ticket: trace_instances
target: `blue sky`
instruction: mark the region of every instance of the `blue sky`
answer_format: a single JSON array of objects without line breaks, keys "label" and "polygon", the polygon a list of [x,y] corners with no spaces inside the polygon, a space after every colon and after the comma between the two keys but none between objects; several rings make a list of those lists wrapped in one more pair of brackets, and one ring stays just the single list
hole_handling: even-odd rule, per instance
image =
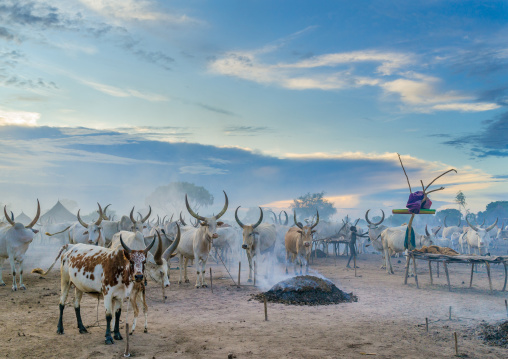
[{"label": "blue sky", "polygon": [[30,207],[35,196],[52,203],[56,198],[74,198],[86,209],[105,196],[122,210],[137,203],[138,207],[155,187],[173,180],[187,180],[208,187],[218,199],[223,188],[237,196],[231,200],[241,206],[269,205],[284,208],[291,199],[307,192],[324,191],[343,212],[404,205],[407,188],[395,154],[400,152],[413,172],[413,185],[453,166],[460,171],[440,183],[448,183],[447,190],[434,196],[440,207],[449,206],[457,190],[464,190],[473,210],[482,210],[490,200],[507,200],[508,112],[508,46],[508,4],[500,1],[382,1],[135,1],[131,0],[15,1],[0,1],[0,145],[4,201]]}]

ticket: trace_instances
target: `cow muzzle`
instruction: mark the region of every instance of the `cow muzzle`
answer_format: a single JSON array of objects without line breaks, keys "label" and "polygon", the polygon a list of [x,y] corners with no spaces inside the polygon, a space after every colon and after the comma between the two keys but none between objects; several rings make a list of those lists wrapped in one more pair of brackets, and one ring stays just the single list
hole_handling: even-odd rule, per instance
[{"label": "cow muzzle", "polygon": [[135,281],[137,282],[141,282],[142,281],[144,276],[142,275],[144,274],[137,274],[133,277],[135,277]]},{"label": "cow muzzle", "polygon": [[309,242],[305,242],[304,245],[306,247],[310,247],[311,243]]},{"label": "cow muzzle", "polygon": [[243,244],[242,247],[242,249],[246,249],[249,247],[245,244]]},{"label": "cow muzzle", "polygon": [[215,232],[212,236],[213,239],[215,239],[219,237],[220,236],[216,233]]}]

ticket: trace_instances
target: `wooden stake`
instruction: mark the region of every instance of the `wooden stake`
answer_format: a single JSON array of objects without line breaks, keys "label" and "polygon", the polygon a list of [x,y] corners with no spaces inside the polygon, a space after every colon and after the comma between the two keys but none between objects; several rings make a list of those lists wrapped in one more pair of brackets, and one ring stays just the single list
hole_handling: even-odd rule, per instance
[{"label": "wooden stake", "polygon": [[486,261],[485,262],[489,283],[490,291],[492,295],[493,290],[492,285],[491,275],[490,268],[490,263]]},{"label": "wooden stake", "polygon": [[508,302],[505,298],[505,306],[507,313],[507,317],[508,315]]},{"label": "wooden stake", "polygon": [[413,263],[414,271],[415,282],[416,284],[417,289],[419,289],[418,279],[417,275],[417,271],[416,258],[412,255],[411,255]]},{"label": "wooden stake", "polygon": [[472,286],[473,278],[474,268],[475,264],[473,262],[472,265],[471,269],[470,282],[470,287],[469,285],[470,289]]},{"label": "wooden stake", "polygon": [[458,333],[454,332],[455,348],[455,352],[456,354],[454,355],[458,356],[459,355],[458,350],[458,345],[457,334]]},{"label": "wooden stake", "polygon": [[353,257],[354,261],[354,267],[355,277],[357,277],[357,273],[356,258],[356,250]]},{"label": "wooden stake", "polygon": [[125,323],[126,332],[125,337],[126,335],[126,345],[125,352],[123,356],[126,357],[130,357],[129,346],[129,324],[127,323]]},{"label": "wooden stake", "polygon": [[267,308],[267,300],[265,296],[264,299],[264,307],[265,321],[268,321]]},{"label": "wooden stake", "polygon": [[439,271],[440,263],[438,260],[437,265],[437,278],[439,278],[439,273],[440,275]]},{"label": "wooden stake", "polygon": [[452,306],[449,306],[449,320],[453,319],[451,318],[452,312]]},{"label": "wooden stake", "polygon": [[451,286],[449,276],[447,264],[446,262],[443,262],[443,265],[445,269],[445,272],[447,280],[449,291],[451,291]]},{"label": "wooden stake", "polygon": [[[404,285],[406,285],[407,284],[409,268],[410,261],[410,257],[408,253],[406,260],[405,274],[404,279]],[[385,258],[386,265],[388,266],[388,260],[389,259]]]},{"label": "wooden stake", "polygon": [[426,332],[428,332],[428,318],[425,318],[426,324]]},{"label": "wooden stake", "polygon": [[212,269],[210,266],[209,270],[210,268],[210,282],[211,292],[213,295],[213,282],[212,273]]},{"label": "wooden stake", "polygon": [[505,262],[503,262],[505,275],[504,285],[502,291],[505,291],[506,290],[508,275],[508,270],[507,263]]},{"label": "wooden stake", "polygon": [[241,262],[239,262],[238,277],[238,279],[237,286],[240,287],[240,282],[241,266]]},{"label": "wooden stake", "polygon": [[429,266],[429,270],[430,280],[431,285],[433,285],[433,281],[432,270],[431,261],[428,262]]}]

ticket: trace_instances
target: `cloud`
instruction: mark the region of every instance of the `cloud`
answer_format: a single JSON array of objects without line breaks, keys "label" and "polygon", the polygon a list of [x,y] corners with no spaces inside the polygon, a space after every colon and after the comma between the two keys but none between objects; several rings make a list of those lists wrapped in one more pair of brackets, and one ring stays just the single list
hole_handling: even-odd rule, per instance
[{"label": "cloud", "polygon": [[80,79],[79,81],[84,84],[98,91],[114,97],[133,97],[145,100],[152,102],[162,102],[169,101],[169,98],[165,96],[157,94],[149,93],[145,91],[141,92],[137,90],[129,89],[123,89],[116,87],[88,80]]},{"label": "cloud", "polygon": [[443,142],[444,144],[459,148],[469,148],[472,156],[480,158],[485,157],[508,157],[508,112],[506,112],[489,121],[485,122],[484,127],[475,134],[468,134],[461,136],[457,136],[450,140]]},{"label": "cloud", "polygon": [[10,41],[17,39],[17,37],[16,36],[12,34],[10,30],[4,27],[0,26],[0,38],[1,38],[5,40]]},{"label": "cloud", "polygon": [[233,126],[226,126],[224,129],[224,133],[229,136],[254,136],[271,131],[270,127],[264,126],[240,126],[237,125]]},{"label": "cloud", "polygon": [[180,167],[180,173],[184,174],[201,175],[218,175],[227,174],[228,172],[227,170],[210,166],[204,165],[191,165],[187,166],[184,166]]},{"label": "cloud", "polygon": [[32,126],[36,126],[38,121],[41,116],[39,113],[32,112],[18,111],[8,111],[0,109],[0,126],[11,125]]},{"label": "cloud", "polygon": [[201,103],[196,103],[197,106],[209,111],[230,116],[238,117],[238,115],[230,111],[216,107],[208,105]]}]

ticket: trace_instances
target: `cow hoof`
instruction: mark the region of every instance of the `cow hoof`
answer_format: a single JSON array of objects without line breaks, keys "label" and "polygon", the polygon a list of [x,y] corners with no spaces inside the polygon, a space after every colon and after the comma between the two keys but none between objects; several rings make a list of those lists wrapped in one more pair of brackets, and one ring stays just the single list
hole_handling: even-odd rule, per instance
[{"label": "cow hoof", "polygon": [[6,286],[6,285],[3,281],[1,284],[0,282],[0,286]]},{"label": "cow hoof", "polygon": [[21,285],[20,285],[19,289],[24,290],[26,290],[26,286],[23,284]]},{"label": "cow hoof", "polygon": [[62,335],[64,334],[64,330],[62,329],[57,329],[57,334]]},{"label": "cow hoof", "polygon": [[178,282],[178,284],[182,284],[183,283],[180,279]]},{"label": "cow hoof", "polygon": [[148,333],[148,331],[146,327],[144,330],[144,333]]},{"label": "cow hoof", "polygon": [[252,279],[248,279],[247,282],[250,283],[252,282]]},{"label": "cow hoof", "polygon": [[187,279],[186,278],[185,283],[190,283],[190,281],[191,280]]},{"label": "cow hoof", "polygon": [[200,286],[201,285],[197,284],[196,283],[195,288],[200,288]]},{"label": "cow hoof", "polygon": [[123,340],[123,338],[120,333],[114,333],[114,339],[117,340]]},{"label": "cow hoof", "polygon": [[12,291],[17,291],[17,286],[13,285],[12,287]]},{"label": "cow hoof", "polygon": [[133,333],[133,331],[132,331],[129,333],[130,337]]},{"label": "cow hoof", "polygon": [[113,338],[111,336],[107,336],[109,337],[106,337],[105,342],[106,345],[114,344]]},{"label": "cow hoof", "polygon": [[207,288],[208,286],[206,283],[202,285],[203,288]]},{"label": "cow hoof", "polygon": [[89,332],[85,329],[87,328],[82,328],[80,329],[79,330],[80,335],[81,334],[85,334]]}]

